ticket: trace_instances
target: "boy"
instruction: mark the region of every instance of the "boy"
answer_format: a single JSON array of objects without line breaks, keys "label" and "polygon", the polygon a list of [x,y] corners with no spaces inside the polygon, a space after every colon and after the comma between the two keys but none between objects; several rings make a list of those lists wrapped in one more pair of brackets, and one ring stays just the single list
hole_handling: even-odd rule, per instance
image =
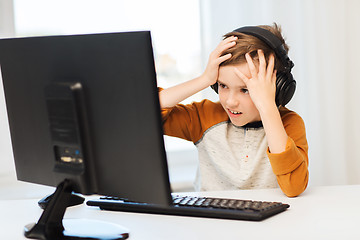
[{"label": "boy", "polygon": [[[199,166],[195,184],[196,191],[273,188],[279,186],[287,196],[294,197],[302,193],[306,188],[308,181],[308,147],[304,123],[300,116],[281,105],[285,105],[292,95],[291,88],[295,89],[295,81],[290,81],[290,89],[286,100],[277,98],[281,87],[277,86],[282,79],[280,72],[285,72],[288,77],[293,64],[287,56],[288,47],[281,35],[281,29],[275,24],[271,26],[249,27],[262,34],[257,36],[239,31],[232,32],[225,35],[224,39],[210,55],[207,67],[200,77],[167,89],[160,89],[159,97],[162,110],[164,134],[182,138],[193,142],[198,149],[199,157]],[[219,95],[219,102],[213,102],[205,100],[187,105],[178,104],[183,100],[209,86],[213,87]],[[282,52],[263,39],[261,35],[270,35],[280,42]],[[291,66],[284,66],[289,62]]]}]

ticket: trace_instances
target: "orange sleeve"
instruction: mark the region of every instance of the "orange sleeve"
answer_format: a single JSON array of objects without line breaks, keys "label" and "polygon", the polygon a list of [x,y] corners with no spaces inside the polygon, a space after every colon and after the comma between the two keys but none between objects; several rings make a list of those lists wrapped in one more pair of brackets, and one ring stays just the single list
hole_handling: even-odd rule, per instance
[{"label": "orange sleeve", "polygon": [[189,141],[196,142],[200,139],[204,131],[201,127],[201,124],[196,106],[191,104],[187,105],[178,104],[174,107],[170,108],[161,109],[161,113],[163,121],[163,130],[165,135],[181,138]]},{"label": "orange sleeve", "polygon": [[[200,102],[194,102],[190,104],[185,105],[179,104],[171,108],[167,108],[161,109],[161,113],[163,122],[163,130],[165,135],[181,138],[195,143],[201,139],[205,131],[212,126],[220,122],[225,121],[228,119],[227,115],[220,104],[206,99]],[[158,88],[160,92],[163,88]]]},{"label": "orange sleeve", "polygon": [[278,154],[273,154],[268,151],[268,156],[280,187],[285,194],[289,197],[295,197],[302,193],[307,187],[309,175],[308,168],[308,144],[306,138],[305,124],[300,116],[295,113],[290,111],[285,108],[282,108],[281,113],[284,127],[288,135],[288,138],[285,151]]}]

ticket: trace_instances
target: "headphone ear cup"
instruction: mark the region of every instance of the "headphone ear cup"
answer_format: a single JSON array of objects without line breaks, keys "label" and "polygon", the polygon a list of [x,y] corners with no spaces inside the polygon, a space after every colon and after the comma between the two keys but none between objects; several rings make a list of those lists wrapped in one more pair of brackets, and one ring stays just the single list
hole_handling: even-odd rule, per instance
[{"label": "headphone ear cup", "polygon": [[211,84],[211,88],[218,94],[218,83],[216,83],[212,85]]},{"label": "headphone ear cup", "polygon": [[294,94],[296,87],[296,82],[293,78],[292,74],[289,72],[280,72],[277,74],[276,85],[276,95],[275,99],[277,106],[284,106],[290,101]]}]

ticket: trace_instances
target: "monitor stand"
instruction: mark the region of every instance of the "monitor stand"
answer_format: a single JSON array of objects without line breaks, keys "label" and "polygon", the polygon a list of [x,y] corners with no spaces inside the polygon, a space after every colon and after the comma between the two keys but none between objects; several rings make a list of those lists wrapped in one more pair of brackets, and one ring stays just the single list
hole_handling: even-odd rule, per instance
[{"label": "monitor stand", "polygon": [[70,180],[65,180],[57,186],[56,190],[41,216],[38,222],[26,225],[24,235],[28,238],[46,240],[90,239],[105,240],[115,240],[126,239],[129,237],[129,233],[127,229],[119,225],[100,221],[84,219],[63,219],[67,207],[68,207],[71,200],[73,189],[72,184]]},{"label": "monitor stand", "polygon": [[[85,200],[85,198],[77,194],[73,193],[71,195],[71,199],[69,201],[69,205],[67,207],[75,206],[78,205],[82,204]],[[50,201],[53,197],[54,193],[49,195],[48,195],[43,198],[37,202],[40,208],[45,209],[47,205],[48,205]]]}]

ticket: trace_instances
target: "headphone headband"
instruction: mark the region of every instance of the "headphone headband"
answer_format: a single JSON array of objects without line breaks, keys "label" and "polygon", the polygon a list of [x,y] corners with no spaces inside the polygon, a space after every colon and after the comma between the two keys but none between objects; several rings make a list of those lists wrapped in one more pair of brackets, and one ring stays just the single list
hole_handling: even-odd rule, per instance
[{"label": "headphone headband", "polygon": [[290,72],[294,65],[294,64],[290,59],[288,56],[283,44],[277,36],[276,36],[271,32],[267,30],[260,27],[252,26],[245,26],[247,27],[242,27],[234,30],[234,32],[237,32],[246,34],[251,35],[258,38],[267,44],[268,44],[271,49],[273,49],[277,57],[279,58],[283,65],[286,72]]}]

